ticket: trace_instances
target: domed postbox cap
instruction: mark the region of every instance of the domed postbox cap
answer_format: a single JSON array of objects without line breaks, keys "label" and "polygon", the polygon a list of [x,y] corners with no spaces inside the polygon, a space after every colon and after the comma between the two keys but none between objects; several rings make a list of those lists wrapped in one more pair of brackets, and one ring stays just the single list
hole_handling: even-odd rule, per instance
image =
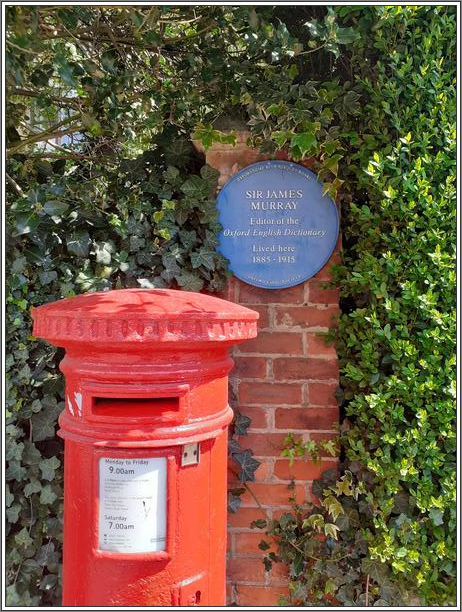
[{"label": "domed postbox cap", "polygon": [[258,313],[242,306],[206,294],[166,289],[124,289],[91,293],[64,299],[32,309],[32,317],[34,321],[33,334],[57,346],[66,347],[81,344],[98,344],[127,350],[130,344],[184,343],[188,344],[210,342],[236,344],[256,336]]}]

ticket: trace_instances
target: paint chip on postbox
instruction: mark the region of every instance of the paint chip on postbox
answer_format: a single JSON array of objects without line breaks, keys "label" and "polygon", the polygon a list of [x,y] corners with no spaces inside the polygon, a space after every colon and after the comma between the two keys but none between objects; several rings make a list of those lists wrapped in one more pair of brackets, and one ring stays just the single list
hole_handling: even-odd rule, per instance
[{"label": "paint chip on postbox", "polygon": [[164,551],[166,544],[167,477],[167,461],[165,457],[143,458],[103,457],[99,459],[99,550],[123,553],[144,553]]}]

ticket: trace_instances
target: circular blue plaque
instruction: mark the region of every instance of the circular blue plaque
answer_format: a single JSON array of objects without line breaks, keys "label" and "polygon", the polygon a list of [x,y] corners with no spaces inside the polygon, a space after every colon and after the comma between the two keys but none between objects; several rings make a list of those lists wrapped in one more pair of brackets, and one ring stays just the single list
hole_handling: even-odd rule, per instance
[{"label": "circular blue plaque", "polygon": [[225,183],[217,199],[220,222],[223,228],[219,236],[219,252],[230,261],[230,268],[236,277],[251,285],[269,289],[287,288],[302,283],[317,273],[328,261],[336,245],[339,231],[339,218],[336,204],[331,198],[322,195],[322,186],[314,173],[295,163],[283,161],[264,161],[247,166]]}]

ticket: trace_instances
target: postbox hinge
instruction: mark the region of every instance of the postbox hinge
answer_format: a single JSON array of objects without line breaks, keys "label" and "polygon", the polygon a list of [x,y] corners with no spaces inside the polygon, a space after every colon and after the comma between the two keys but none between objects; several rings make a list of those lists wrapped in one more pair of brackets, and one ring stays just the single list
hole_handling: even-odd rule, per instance
[{"label": "postbox hinge", "polygon": [[199,463],[200,457],[200,443],[190,443],[192,444],[185,444],[182,448],[181,466],[194,465]]}]

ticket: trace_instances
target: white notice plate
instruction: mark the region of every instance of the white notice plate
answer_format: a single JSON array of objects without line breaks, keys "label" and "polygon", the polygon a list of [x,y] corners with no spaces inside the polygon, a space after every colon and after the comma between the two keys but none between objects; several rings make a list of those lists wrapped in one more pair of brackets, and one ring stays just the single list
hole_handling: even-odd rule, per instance
[{"label": "white notice plate", "polygon": [[165,457],[147,458],[114,458],[104,457],[99,459],[99,550],[123,553],[138,553],[164,551],[166,540],[166,510],[167,484],[166,469],[167,461]]}]

